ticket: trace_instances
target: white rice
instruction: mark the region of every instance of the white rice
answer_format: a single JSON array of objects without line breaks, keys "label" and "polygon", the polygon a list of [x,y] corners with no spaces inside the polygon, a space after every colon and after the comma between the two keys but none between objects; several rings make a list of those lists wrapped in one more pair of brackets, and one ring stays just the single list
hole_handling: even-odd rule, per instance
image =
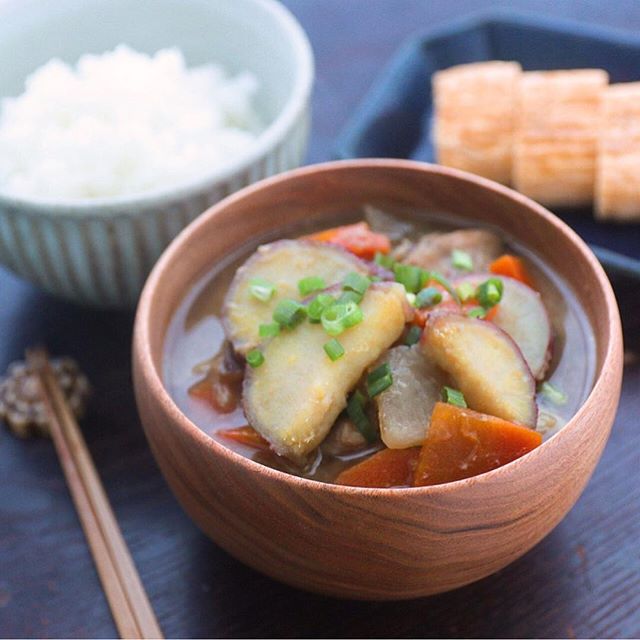
[{"label": "white rice", "polygon": [[177,48],[165,49],[150,57],[121,44],[114,51],[98,55],[85,55],[80,58],[75,69],[56,59],[49,61],[27,79],[25,93],[16,98],[6,98],[0,102],[0,191],[28,197],[76,199],[127,195],[178,184],[223,165],[244,152],[255,141],[262,124],[252,104],[257,87],[256,77],[246,72],[230,79],[220,66],[214,64],[188,69],[182,54]]}]

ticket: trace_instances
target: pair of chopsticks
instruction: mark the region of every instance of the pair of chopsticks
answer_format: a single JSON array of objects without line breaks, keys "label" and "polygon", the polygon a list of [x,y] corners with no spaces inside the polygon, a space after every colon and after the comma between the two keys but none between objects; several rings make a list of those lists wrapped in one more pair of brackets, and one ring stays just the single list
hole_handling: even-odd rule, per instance
[{"label": "pair of chopsticks", "polygon": [[115,622],[121,638],[162,638],[163,636],[117,522],[78,425],[50,366],[46,352],[42,349],[30,349],[26,355],[27,364],[38,379],[52,437],[73,499],[96,565]]}]

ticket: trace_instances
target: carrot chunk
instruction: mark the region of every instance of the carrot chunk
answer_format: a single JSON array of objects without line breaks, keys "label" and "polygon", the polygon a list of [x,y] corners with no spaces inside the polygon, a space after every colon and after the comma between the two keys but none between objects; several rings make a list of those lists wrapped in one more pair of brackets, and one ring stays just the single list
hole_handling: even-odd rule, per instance
[{"label": "carrot chunk", "polygon": [[438,402],[434,407],[427,436],[421,449],[414,477],[414,486],[422,486],[446,483],[478,475],[499,467],[518,458],[539,446],[542,440],[541,435],[532,429],[491,416],[449,404]]},{"label": "carrot chunk", "polygon": [[216,412],[224,414],[234,411],[237,407],[240,401],[243,372],[242,368],[234,362],[230,364],[231,359],[227,348],[223,347],[218,355],[211,360],[208,372],[204,378],[191,386],[188,391],[190,397],[203,401],[210,405]]},{"label": "carrot chunk", "polygon": [[486,314],[483,318],[487,321],[492,321],[495,317],[496,316],[499,309],[499,304],[497,304],[487,310]]},{"label": "carrot chunk", "polygon": [[188,391],[190,396],[208,403],[216,411],[223,414],[229,413],[235,410],[239,401],[239,393],[230,385],[222,382],[218,379],[207,377],[191,386]]},{"label": "carrot chunk", "polygon": [[491,263],[489,269],[491,273],[516,279],[532,288],[535,288],[533,281],[528,272],[521,258],[508,254],[504,254]]},{"label": "carrot chunk", "polygon": [[305,238],[339,245],[362,259],[372,260],[377,252],[385,254],[389,253],[391,249],[391,245],[387,236],[372,231],[366,222],[357,223],[328,229],[306,236]]},{"label": "carrot chunk", "polygon": [[216,431],[218,435],[232,441],[257,449],[266,450],[270,447],[269,442],[250,426],[239,427]]},{"label": "carrot chunk", "polygon": [[411,486],[420,449],[416,447],[405,449],[384,449],[360,463],[341,472],[336,479],[336,484],[353,486],[383,488],[387,488],[395,486]]}]

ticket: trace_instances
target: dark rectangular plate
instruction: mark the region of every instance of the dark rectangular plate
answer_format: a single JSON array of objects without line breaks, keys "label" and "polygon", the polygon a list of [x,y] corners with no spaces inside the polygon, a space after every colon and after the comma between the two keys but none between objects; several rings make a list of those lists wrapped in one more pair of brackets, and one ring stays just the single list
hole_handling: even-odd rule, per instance
[{"label": "dark rectangular plate", "polygon": [[[430,135],[432,112],[431,75],[438,70],[462,63],[490,60],[512,60],[520,62],[525,70],[538,70],[593,67],[607,69],[612,83],[640,79],[640,38],[622,31],[570,22],[543,19],[526,14],[507,12],[491,12],[456,22],[445,28],[411,38],[402,46],[370,90],[337,140],[335,154],[339,158],[388,157],[406,158],[434,162],[434,153]],[[589,243],[611,277],[640,280],[640,224],[622,224],[595,222],[591,208],[554,210]]]}]

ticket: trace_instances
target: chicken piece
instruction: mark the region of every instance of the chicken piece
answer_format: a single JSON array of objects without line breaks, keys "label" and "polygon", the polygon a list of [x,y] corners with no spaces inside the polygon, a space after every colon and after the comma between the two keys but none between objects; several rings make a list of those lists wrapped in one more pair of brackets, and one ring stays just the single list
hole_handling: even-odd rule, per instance
[{"label": "chicken piece", "polygon": [[482,229],[462,229],[446,233],[436,232],[423,235],[406,256],[405,261],[430,271],[437,271],[446,277],[461,275],[461,271],[453,266],[451,257],[454,250],[459,250],[467,253],[471,257],[474,272],[487,271],[491,263],[503,253],[503,242],[495,233]]},{"label": "chicken piece", "polygon": [[321,446],[323,453],[333,456],[349,455],[368,446],[366,439],[351,420],[345,417],[339,417],[328,435],[323,442]]},{"label": "chicken piece", "polygon": [[404,261],[408,254],[410,253],[414,246],[413,242],[407,238],[403,238],[392,250],[390,256],[396,261]]}]

